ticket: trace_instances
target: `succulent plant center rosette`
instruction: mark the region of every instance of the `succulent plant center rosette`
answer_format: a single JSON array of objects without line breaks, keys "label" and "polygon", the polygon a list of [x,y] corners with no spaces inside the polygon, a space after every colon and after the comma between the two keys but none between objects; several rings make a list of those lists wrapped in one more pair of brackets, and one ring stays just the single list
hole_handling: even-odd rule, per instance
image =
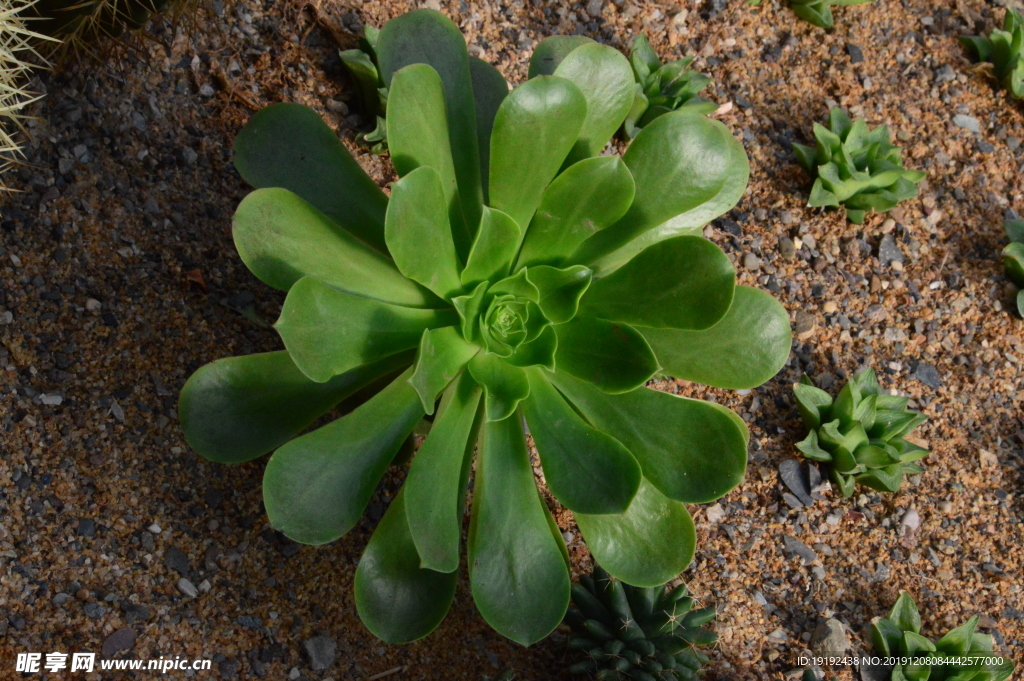
[{"label": "succulent plant center rosette", "polygon": [[[615,578],[637,586],[659,586],[685,569],[694,554],[695,528],[684,504],[716,500],[743,479],[748,432],[740,417],[719,405],[649,389],[644,384],[658,373],[730,389],[755,387],[773,376],[789,356],[790,334],[787,312],[765,292],[735,285],[735,271],[722,251],[699,235],[703,224],[732,207],[745,190],[749,167],[742,148],[723,125],[696,114],[665,113],[645,128],[623,156],[600,156],[633,102],[633,76],[628,61],[613,48],[556,37],[543,42],[534,56],[534,76],[513,90],[493,67],[469,56],[458,28],[436,11],[419,10],[385,24],[376,41],[377,58],[389,94],[386,121],[391,159],[400,178],[385,196],[315,112],[294,104],[274,105],[255,115],[235,141],[235,164],[255,190],[238,206],[232,231],[239,254],[256,277],[287,294],[276,328],[286,350],[218,360],[198,370],[184,387],[179,409],[187,440],[202,456],[236,464],[273,452],[264,474],[263,497],[271,524],[296,541],[323,545],[356,526],[378,484],[417,424],[427,417],[431,428],[363,554],[354,580],[357,610],[370,631],[393,643],[425,637],[443,618],[454,597],[468,480],[473,476],[472,507],[466,546],[472,595],[482,615],[501,634],[527,645],[549,634],[566,612],[570,588],[567,548],[534,479],[525,428],[535,442],[548,491],[571,511],[593,555]],[[370,397],[342,417],[309,431],[314,422],[356,393]]]}]

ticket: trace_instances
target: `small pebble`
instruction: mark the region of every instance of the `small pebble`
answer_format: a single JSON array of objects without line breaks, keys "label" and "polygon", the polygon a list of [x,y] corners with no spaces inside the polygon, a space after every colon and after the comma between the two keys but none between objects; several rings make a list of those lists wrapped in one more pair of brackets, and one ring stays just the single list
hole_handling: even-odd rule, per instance
[{"label": "small pebble", "polygon": [[185,578],[178,579],[177,586],[178,590],[185,595],[191,598],[196,598],[199,594],[199,593],[196,587],[192,582]]}]

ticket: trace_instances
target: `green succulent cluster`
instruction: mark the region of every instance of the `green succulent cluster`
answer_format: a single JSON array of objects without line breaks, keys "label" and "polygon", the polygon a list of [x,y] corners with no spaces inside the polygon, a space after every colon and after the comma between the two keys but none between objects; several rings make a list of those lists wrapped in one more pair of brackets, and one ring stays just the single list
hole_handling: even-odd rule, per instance
[{"label": "green succulent cluster", "polygon": [[1024,220],[1005,220],[1004,229],[1011,242],[1002,251],[1005,269],[1008,277],[1019,290],[1016,297],[1018,313],[1024,318]]},{"label": "green succulent cluster", "polygon": [[712,82],[712,78],[688,68],[694,60],[693,56],[663,64],[645,36],[641,35],[634,39],[630,54],[630,61],[636,83],[633,104],[623,124],[623,133],[628,140],[634,138],[641,129],[659,116],[672,111],[683,110],[704,114],[716,111],[717,105],[700,97],[699,93]]},{"label": "green succulent cluster", "polygon": [[[894,666],[891,673],[891,681],[1006,681],[1015,670],[1015,662],[1005,658],[998,664],[994,663],[994,642],[992,636],[976,632],[980,617],[974,616],[965,624],[950,631],[935,643],[920,634],[921,618],[913,598],[907,592],[902,592],[887,618],[874,618],[870,628],[873,645],[878,655],[896,658],[918,658],[913,662]],[[968,662],[965,658],[977,658]]]},{"label": "green succulent cluster", "polygon": [[365,26],[363,37],[359,39],[359,48],[340,51],[339,56],[353,79],[359,108],[363,115],[371,122],[375,122],[375,128],[368,132],[360,132],[357,136],[357,141],[371,147],[371,153],[382,154],[387,148],[387,131],[386,114],[388,95],[388,89],[382,77],[377,63],[376,48],[379,30],[372,26]]},{"label": "green succulent cluster", "polygon": [[[352,530],[408,437],[427,418],[429,432],[361,557],[354,581],[356,607],[369,630],[389,642],[408,642],[428,635],[452,604],[460,560],[462,521],[470,471],[474,477],[467,549],[472,598],[494,629],[523,645],[542,639],[563,619],[571,593],[566,545],[537,488],[524,430],[528,425],[550,493],[573,514],[593,556],[616,578],[641,586],[661,585],[685,569],[694,554],[695,531],[685,504],[716,500],[740,482],[746,469],[748,432],[742,418],[720,405],[649,389],[645,383],[660,374],[729,389],[756,387],[785,364],[791,341],[788,314],[768,293],[735,284],[735,270],[720,248],[700,236],[704,223],[732,208],[745,191],[749,170],[745,152],[724,124],[681,111],[661,116],[636,137],[623,157],[600,155],[625,118],[633,101],[633,76],[627,59],[611,47],[557,36],[540,43],[533,76],[510,92],[502,73],[470,54],[456,25],[437,11],[417,10],[386,23],[374,44],[380,75],[389,92],[386,119],[390,155],[399,178],[386,196],[314,111],[296,104],[277,104],[255,114],[236,139],[233,158],[242,177],[255,187],[233,215],[233,240],[244,263],[262,282],[287,293],[276,329],[285,347],[282,351],[222,359],[200,368],[183,387],[178,409],[187,441],[198,453],[216,462],[243,463],[272,452],[263,479],[264,504],[272,526],[298,542],[323,545]],[[304,431],[357,391],[367,401],[325,425]]]},{"label": "green succulent cluster", "polygon": [[902,148],[891,144],[888,126],[882,125],[870,130],[863,118],[854,122],[837,106],[830,111],[830,128],[814,123],[814,135],[818,143],[816,147],[793,144],[799,162],[815,179],[808,205],[812,207],[845,207],[848,219],[857,225],[863,222],[868,211],[888,212],[900,202],[918,195],[917,183],[924,179],[925,172],[905,169],[901,164]]},{"label": "green succulent cluster", "polygon": [[923,469],[915,462],[927,456],[928,450],[903,439],[926,420],[925,416],[907,408],[908,398],[890,395],[883,391],[873,369],[866,369],[849,380],[834,401],[828,393],[814,386],[806,375],[793,387],[798,407],[809,433],[797,447],[807,458],[828,464],[831,478],[845,498],[851,496],[857,483],[881,491],[893,492],[898,489],[905,474],[921,473]]},{"label": "green succulent cluster", "polygon": [[569,641],[570,647],[586,652],[587,659],[570,666],[570,673],[590,675],[602,681],[691,681],[697,679],[699,671],[709,659],[696,647],[715,644],[717,635],[701,627],[717,616],[713,607],[693,609],[694,602],[684,584],[671,589],[664,586],[641,588],[624,584],[596,566],[592,576],[584,575],[572,588],[572,606],[567,613],[566,620],[575,634]]},{"label": "green succulent cluster", "polygon": [[962,37],[961,42],[971,50],[978,61],[993,63],[994,75],[1001,87],[1007,90],[1015,98],[1024,98],[1024,17],[1015,9],[1007,7],[1002,30],[995,29],[988,39],[980,36],[972,37]]},{"label": "green succulent cluster", "polygon": [[834,24],[834,18],[830,7],[837,6],[846,6],[864,4],[873,0],[789,0],[790,8],[802,19],[820,28],[831,28]]}]

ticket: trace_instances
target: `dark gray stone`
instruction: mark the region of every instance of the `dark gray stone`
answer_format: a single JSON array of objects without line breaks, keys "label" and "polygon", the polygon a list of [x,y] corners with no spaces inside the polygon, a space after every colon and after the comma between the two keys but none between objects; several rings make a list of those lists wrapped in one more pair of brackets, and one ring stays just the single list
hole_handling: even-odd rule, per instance
[{"label": "dark gray stone", "polygon": [[783,538],[785,548],[789,553],[800,556],[805,565],[810,565],[818,559],[817,553],[801,541],[786,534]]},{"label": "dark gray stone", "polygon": [[315,671],[323,671],[329,668],[335,660],[337,655],[337,644],[330,636],[324,634],[308,639],[303,643],[303,647],[310,661],[311,668]]},{"label": "dark gray stone", "polygon": [[129,625],[137,622],[143,622],[149,619],[151,615],[150,611],[144,606],[122,601],[121,608],[124,614],[125,620]]},{"label": "dark gray stone", "polygon": [[823,656],[841,656],[850,650],[850,643],[843,624],[835,619],[825,619],[820,622],[811,635],[810,646],[812,651]]},{"label": "dark gray stone", "polygon": [[894,262],[905,263],[905,255],[897,245],[894,238],[891,234],[886,234],[880,242],[878,259],[883,266],[887,266]]},{"label": "dark gray stone", "polygon": [[262,619],[258,617],[246,616],[240,616],[236,618],[236,622],[241,626],[248,629],[257,630],[262,626]]},{"label": "dark gray stone", "polygon": [[943,384],[939,373],[935,367],[929,364],[919,363],[914,371],[914,375],[920,382],[933,389],[938,389]]},{"label": "dark gray stone", "polygon": [[90,618],[95,619],[101,618],[106,613],[107,609],[103,606],[97,603],[88,603],[83,606],[84,613]]},{"label": "dark gray stone", "polygon": [[781,463],[779,469],[780,478],[785,485],[804,506],[810,506],[815,502],[811,496],[811,488],[808,478],[799,461],[792,458]]},{"label": "dark gray stone", "polygon": [[181,575],[187,577],[190,572],[190,567],[187,555],[182,551],[175,547],[169,547],[165,553],[164,562],[166,567],[175,571]]},{"label": "dark gray stone", "polygon": [[851,43],[847,43],[846,48],[848,54],[849,54],[851,63],[862,63],[864,60],[864,56],[862,50],[856,45]]},{"label": "dark gray stone", "polygon": [[135,630],[130,627],[124,627],[110,634],[105,640],[102,647],[102,656],[108,658],[119,652],[129,650],[133,647],[137,636]]}]

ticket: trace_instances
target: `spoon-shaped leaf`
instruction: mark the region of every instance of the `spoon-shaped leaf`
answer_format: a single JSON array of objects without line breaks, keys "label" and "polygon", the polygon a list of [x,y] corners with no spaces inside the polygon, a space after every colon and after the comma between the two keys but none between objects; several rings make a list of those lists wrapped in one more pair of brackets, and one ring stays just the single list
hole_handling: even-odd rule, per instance
[{"label": "spoon-shaped leaf", "polygon": [[508,273],[520,241],[521,230],[512,218],[499,210],[484,206],[480,226],[466,265],[460,276],[462,284],[466,286],[484,281],[494,281],[504,278]]},{"label": "spoon-shaped leaf", "polygon": [[441,297],[448,298],[461,290],[462,286],[459,276],[460,265],[449,221],[447,206],[441,177],[432,167],[424,166],[412,171],[392,186],[392,193],[386,216],[386,237],[388,248],[402,274],[426,287]]},{"label": "spoon-shaped leaf", "polygon": [[572,319],[578,311],[579,301],[591,283],[591,271],[587,268],[579,265],[562,269],[542,265],[529,268],[526,275],[539,291],[538,304],[545,317],[553,324],[562,324]]},{"label": "spoon-shaped leaf", "polygon": [[490,140],[495,116],[500,105],[509,92],[509,86],[503,75],[494,67],[481,59],[470,56],[470,64],[477,128],[477,139],[479,147],[481,184],[484,191],[483,197],[485,204],[489,201],[487,192],[490,155]]},{"label": "spoon-shaped leaf", "polygon": [[531,56],[528,74],[529,78],[544,75],[552,75],[567,55],[578,47],[594,43],[593,39],[583,36],[549,36],[539,43]]},{"label": "spoon-shaped leaf", "polygon": [[439,305],[440,300],[402,275],[391,260],[354,237],[305,200],[288,190],[280,188],[263,188],[250,193],[239,205],[233,219],[233,238],[240,256],[250,270],[266,284],[286,292],[302,276],[314,276],[329,285],[355,294],[409,307],[427,307]]},{"label": "spoon-shaped leaf", "polygon": [[636,194],[628,212],[615,224],[599,232],[584,243],[573,257],[575,262],[596,264],[599,271],[614,270],[653,243],[678,235],[698,233],[700,227],[731,209],[743,194],[749,175],[749,165],[743,148],[723,124],[698,114],[679,111],[661,116],[646,126],[631,144],[623,158],[635,181]]},{"label": "spoon-shaped leaf", "polygon": [[457,324],[457,315],[452,309],[428,310],[396,306],[334,289],[311,277],[303,277],[291,288],[275,326],[296,366],[313,381],[324,382],[339,374],[399,352],[417,347],[423,330]]},{"label": "spoon-shaped leaf", "polygon": [[658,371],[657,360],[643,336],[636,330],[625,324],[587,317],[578,316],[569,322],[555,327],[558,339],[558,346],[555,359],[557,368],[610,393],[624,393],[641,386]]},{"label": "spoon-shaped leaf", "polygon": [[733,300],[735,276],[735,270],[723,251],[710,241],[698,236],[678,236],[652,245],[610,275],[593,281],[580,303],[580,314],[647,327],[698,330],[711,328],[726,315]]},{"label": "spoon-shaped leaf", "polygon": [[466,342],[453,325],[424,331],[422,335],[413,374],[409,380],[420,396],[427,414],[433,414],[437,398],[462,369],[480,350],[479,346]]},{"label": "spoon-shaped leaf", "polygon": [[528,230],[519,257],[517,267],[544,264],[558,266],[571,256],[582,243],[599,231],[618,221],[626,212],[633,200],[635,189],[632,176],[622,159],[616,156],[588,159],[575,163],[557,176],[546,189]]},{"label": "spoon-shaped leaf", "polygon": [[460,256],[464,259],[469,250],[470,240],[461,205],[449,138],[443,85],[437,72],[428,64],[411,64],[394,73],[391,83],[387,113],[388,146],[395,169],[402,178],[418,168],[429,165],[439,176],[447,205],[452,237]]},{"label": "spoon-shaped leaf", "polygon": [[459,380],[452,384],[445,393],[438,415],[427,438],[416,454],[403,487],[406,497],[406,512],[410,531],[423,567],[442,572],[453,572],[458,569],[460,537],[465,495],[464,481],[476,442],[474,425],[478,425],[481,390],[467,373],[463,373]]},{"label": "spoon-shaped leaf", "polygon": [[502,102],[495,117],[491,140],[489,191],[490,205],[508,214],[521,228],[529,224],[537,208],[544,190],[555,176],[578,137],[586,117],[586,100],[578,88],[567,80],[551,76],[541,76],[528,81],[515,89]]},{"label": "spoon-shaped leaf", "polygon": [[408,525],[404,490],[400,490],[375,530],[360,559],[355,575],[354,589],[356,606],[361,620],[373,634],[390,644],[400,644],[415,641],[431,633],[445,617],[453,600],[458,576],[454,571],[448,574],[420,567],[420,561]]},{"label": "spoon-shaped leaf", "polygon": [[731,410],[713,403],[686,398],[645,388],[613,395],[559,371],[551,378],[554,384],[594,427],[612,436],[624,445],[640,463],[644,476],[668,497],[686,503],[705,503],[721,497],[741,482],[746,468],[748,435],[745,424]]},{"label": "spoon-shaped leaf", "polygon": [[568,53],[555,70],[553,75],[564,78],[577,86],[586,99],[587,117],[579,136],[566,161],[567,165],[600,154],[625,119],[634,101],[634,79],[630,63],[623,54],[614,48],[596,43],[582,45]]},{"label": "spoon-shaped leaf", "polygon": [[427,64],[439,74],[444,87],[451,152],[466,224],[473,229],[479,223],[482,200],[477,133],[477,122],[469,57],[464,38],[456,25],[442,13],[422,8],[388,21],[380,31],[376,48],[383,80],[389,88],[395,73],[409,64]]},{"label": "spoon-shaped leaf", "polygon": [[694,555],[696,536],[692,519],[682,503],[669,499],[647,480],[643,478],[638,492],[625,513],[608,515],[575,514],[576,521],[596,562],[612,575],[630,585],[645,587],[657,587],[674,578],[688,566]]},{"label": "spoon-shaped leaf", "polygon": [[792,335],[787,311],[773,296],[761,290],[737,285],[732,304],[724,318],[712,327],[699,331],[645,328],[638,329],[649,343],[665,373],[673,377],[715,387],[736,390],[756,387],[770,380],[785,364],[791,348]]},{"label": "spoon-shaped leaf", "polygon": [[468,546],[469,574],[474,601],[486,621],[501,634],[523,645],[529,645],[544,638],[559,624],[567,609],[570,591],[569,573],[558,544],[549,527],[548,512],[537,493],[521,424],[518,417],[484,423],[476,472]]},{"label": "spoon-shaped leaf", "polygon": [[263,109],[254,115],[237,136],[234,145],[234,163],[242,177],[255,188],[280,187],[296,193],[349,232],[382,252],[386,251],[384,239],[384,216],[388,201],[386,196],[354,159],[337,136],[315,111],[304,106],[290,103],[279,103]]},{"label": "spoon-shaped leaf", "polygon": [[525,370],[504,361],[492,353],[480,352],[469,363],[468,368],[471,375],[486,390],[485,407],[487,421],[495,421],[507,419],[513,414],[517,405],[529,395],[530,385]]},{"label": "spoon-shaped leaf", "polygon": [[223,463],[243,463],[268,453],[291,439],[343,400],[380,377],[408,365],[412,358],[410,353],[396,354],[372,364],[359,367],[322,383],[313,382],[295,366],[285,350],[221,359],[203,366],[189,378],[182,390],[178,405],[178,411],[185,437],[190,446],[206,459]]},{"label": "spoon-shaped leaf", "polygon": [[523,412],[539,452],[548,488],[561,503],[574,512],[594,514],[622,513],[626,510],[637,491],[641,478],[640,465],[621,443],[591,426],[580,417],[549,382],[541,370],[533,369],[528,371],[530,382],[530,397],[523,402]]},{"label": "spoon-shaped leaf", "polygon": [[404,441],[424,414],[419,397],[408,381],[410,368],[371,399],[344,417],[291,441],[276,451],[269,460],[263,477],[263,499],[272,526],[297,542],[309,544],[323,544],[341,537],[359,521],[377,484]]}]

